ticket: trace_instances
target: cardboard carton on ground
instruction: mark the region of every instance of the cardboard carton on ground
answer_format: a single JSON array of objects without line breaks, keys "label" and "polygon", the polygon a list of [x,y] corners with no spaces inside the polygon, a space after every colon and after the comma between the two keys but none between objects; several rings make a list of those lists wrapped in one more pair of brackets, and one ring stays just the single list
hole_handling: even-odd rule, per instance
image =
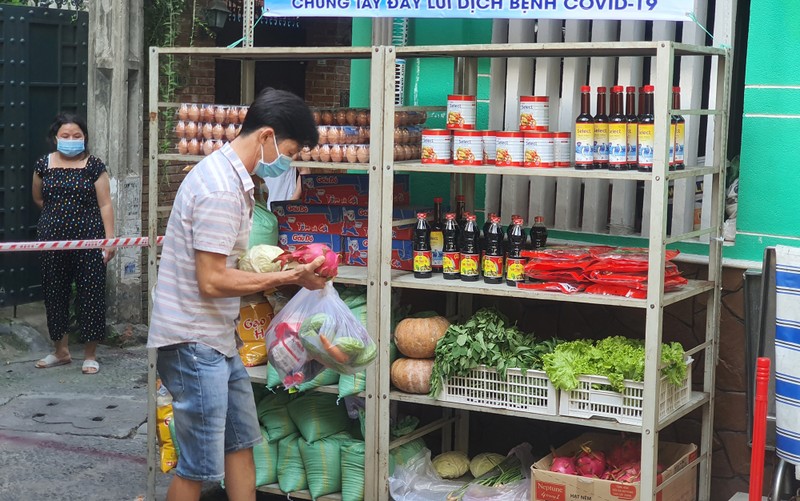
[{"label": "cardboard carton on ground", "polygon": [[[368,207],[342,206],[343,220],[343,236],[361,237],[363,238],[368,236]],[[411,240],[413,237],[414,223],[410,224],[392,227],[392,240]],[[416,210],[409,208],[394,208],[392,215],[394,221],[412,219],[416,217]]]},{"label": "cardboard carton on ground", "polygon": [[313,233],[291,232],[279,232],[278,245],[282,248],[291,252],[295,250],[300,246],[315,243],[325,244],[335,252],[339,254],[341,259],[342,245],[342,237],[339,235]]},{"label": "cardboard carton on ground", "polygon": [[[364,238],[347,237],[345,240],[345,255],[344,260],[345,264],[353,266],[366,266],[368,255],[368,239]],[[391,268],[409,271],[413,271],[413,246],[411,240],[392,240],[392,247]]]},{"label": "cardboard carton on ground", "polygon": [[[302,202],[309,204],[336,205],[341,206],[345,205],[366,206],[369,202],[369,193],[358,193],[354,191],[349,187],[335,187],[303,189],[301,197]],[[393,202],[400,205],[406,205],[410,203],[410,192],[406,190],[398,190],[396,186],[392,196]]]},{"label": "cardboard carton on ground", "polygon": [[[531,465],[531,501],[638,501],[650,498],[640,492],[639,483],[624,483],[565,474],[549,471],[554,455],[550,454]],[[697,446],[693,444],[680,444],[661,441],[659,449],[658,462],[666,468],[659,476],[659,484],[673,476],[697,457]],[[657,501],[696,501],[697,470],[695,466],[664,488],[657,497]],[[590,447],[595,450],[607,451],[620,441],[620,435],[586,433],[555,450],[556,456],[568,456],[576,454],[582,445],[588,442]]]}]

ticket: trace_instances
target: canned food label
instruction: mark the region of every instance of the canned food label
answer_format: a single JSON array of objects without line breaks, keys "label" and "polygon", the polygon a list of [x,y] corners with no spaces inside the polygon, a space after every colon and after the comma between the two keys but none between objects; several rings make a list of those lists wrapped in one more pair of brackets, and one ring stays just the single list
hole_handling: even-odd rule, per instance
[{"label": "canned food label", "polygon": [[519,130],[549,131],[549,101],[521,101],[519,105],[520,121]]},{"label": "canned food label", "polygon": [[613,123],[608,125],[608,156],[609,164],[614,165],[622,165],[627,163],[627,125],[624,123]]},{"label": "canned food label", "polygon": [[496,136],[492,135],[484,135],[482,139],[483,154],[484,164],[495,164],[496,154]]},{"label": "canned food label", "polygon": [[529,167],[552,167],[554,164],[554,141],[553,137],[526,137],[524,140],[524,166]]},{"label": "canned food label", "polygon": [[448,99],[447,106],[447,120],[446,127],[449,129],[475,129],[476,119],[476,103],[475,99],[469,100]]},{"label": "canned food label", "polygon": [[627,157],[626,159],[629,164],[633,164],[637,162],[637,155],[638,147],[637,149],[638,135],[638,123],[627,123]]},{"label": "canned food label", "polygon": [[435,164],[447,164],[451,163],[451,139],[450,135],[426,135],[423,131],[421,146],[421,162]]},{"label": "canned food label", "polygon": [[524,144],[524,137],[504,137],[498,136],[496,140],[496,153],[495,164],[498,166],[523,166]]},{"label": "canned food label", "polygon": [[443,252],[444,242],[443,233],[440,231],[431,231],[430,235],[431,249],[431,266],[438,269],[442,267],[443,259]]},{"label": "canned food label", "polygon": [[443,274],[457,274],[460,272],[460,268],[461,260],[459,252],[445,252],[443,255]]},{"label": "canned food label", "polygon": [[608,142],[609,138],[608,125],[607,123],[594,124],[594,136],[593,141],[594,145],[593,150],[593,160],[596,162],[607,163],[609,159],[608,150]]},{"label": "canned food label", "polygon": [[502,278],[504,275],[503,270],[504,266],[504,260],[502,256],[485,256],[483,260],[483,272],[484,278]]},{"label": "canned food label", "polygon": [[675,159],[674,155],[675,155],[676,130],[676,124],[671,122],[670,127],[670,137],[669,150],[668,155],[669,165],[674,165]]},{"label": "canned food label", "polygon": [[455,135],[453,138],[453,163],[456,165],[483,165],[483,140],[482,136],[461,136]]},{"label": "canned food label", "polygon": [[476,254],[462,254],[460,264],[460,273],[462,277],[474,277],[479,275],[479,268],[478,266],[480,258],[480,255]]},{"label": "canned food label", "polygon": [[593,154],[594,132],[594,125],[590,123],[577,123],[575,131],[575,164],[592,164],[594,160]]},{"label": "canned food label", "polygon": [[525,277],[524,272],[524,265],[527,259],[508,258],[507,263],[506,280],[509,281],[520,282],[524,281]]},{"label": "canned food label", "polygon": [[684,163],[685,145],[685,123],[680,122],[676,124],[675,147],[675,161],[679,163]]},{"label": "canned food label", "polygon": [[431,251],[414,251],[413,266],[413,271],[416,273],[425,273],[433,271],[431,265],[432,259],[432,255]]},{"label": "canned food label", "polygon": [[568,135],[567,137],[556,137],[554,140],[554,148],[555,166],[560,167],[570,167],[570,139]]},{"label": "canned food label", "polygon": [[638,129],[638,164],[641,166],[648,166],[652,167],[653,163],[654,145],[654,124],[639,124]]}]

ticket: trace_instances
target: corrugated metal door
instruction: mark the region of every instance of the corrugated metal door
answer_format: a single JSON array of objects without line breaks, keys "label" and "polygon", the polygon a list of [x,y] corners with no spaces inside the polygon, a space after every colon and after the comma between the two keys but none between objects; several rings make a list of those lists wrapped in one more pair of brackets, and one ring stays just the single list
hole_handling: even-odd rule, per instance
[{"label": "corrugated metal door", "polygon": [[[58,111],[63,110],[86,114],[88,13],[42,8],[0,5],[0,241],[35,241],[39,211],[32,202],[31,183],[34,161],[49,150],[45,140],[47,128]],[[41,279],[38,253],[0,253],[0,307],[36,301],[41,298]]]}]

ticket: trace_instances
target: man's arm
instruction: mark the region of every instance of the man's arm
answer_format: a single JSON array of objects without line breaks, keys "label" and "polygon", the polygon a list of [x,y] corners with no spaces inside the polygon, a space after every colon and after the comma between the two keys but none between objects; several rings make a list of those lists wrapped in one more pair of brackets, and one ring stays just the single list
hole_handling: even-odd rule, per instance
[{"label": "man's arm", "polygon": [[239,297],[272,289],[286,285],[297,285],[311,290],[322,289],[326,282],[325,278],[317,276],[314,271],[325,262],[324,257],[319,257],[309,264],[299,265],[294,269],[286,271],[266,273],[251,273],[232,268],[226,268],[227,256],[221,254],[195,250],[196,276],[201,294],[206,297],[218,298],[227,297]]}]

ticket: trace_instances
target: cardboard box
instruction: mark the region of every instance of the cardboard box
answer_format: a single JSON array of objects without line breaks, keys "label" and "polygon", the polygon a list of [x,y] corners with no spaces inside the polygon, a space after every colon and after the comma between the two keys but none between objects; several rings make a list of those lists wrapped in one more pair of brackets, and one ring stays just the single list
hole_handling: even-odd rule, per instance
[{"label": "cardboard box", "polygon": [[[364,238],[348,237],[345,240],[344,263],[353,266],[366,266],[368,254],[368,239]],[[413,248],[411,240],[392,240],[392,247],[391,268],[408,271],[413,271]]]},{"label": "cardboard box", "polygon": [[[342,235],[345,236],[360,237],[364,238],[368,237],[368,207],[342,206],[343,220],[344,221]],[[411,240],[413,237],[414,224],[392,227],[392,240]],[[403,220],[416,218],[416,211],[411,208],[394,208],[392,216],[393,220]]]},{"label": "cardboard box", "polygon": [[[301,202],[308,204],[335,205],[341,206],[345,205],[366,206],[369,204],[369,193],[358,193],[352,190],[348,187],[330,187],[324,188],[303,189],[301,197]],[[393,194],[393,203],[401,205],[407,205],[410,201],[410,194],[407,190],[401,191],[395,190]]]},{"label": "cardboard box", "polygon": [[342,237],[338,235],[314,233],[294,232],[279,232],[278,245],[285,250],[294,251],[300,246],[315,243],[319,243],[327,245],[335,252],[341,255],[342,251]]},{"label": "cardboard box", "polygon": [[342,234],[344,226],[342,212],[339,207],[335,206],[316,205],[300,203],[296,201],[282,201],[280,202],[272,202],[271,209],[277,219],[279,232],[323,233],[336,234]]},{"label": "cardboard box", "polygon": [[[640,493],[639,483],[624,483],[565,474],[549,471],[553,458],[553,454],[549,454],[532,465],[531,486],[531,501],[638,501],[642,499],[650,499],[649,495]],[[661,442],[659,447],[658,462],[665,467],[658,480],[659,484],[674,475],[697,457],[697,446],[693,444],[681,444],[666,442]],[[657,496],[657,501],[695,501],[697,486],[697,466],[691,469],[666,487]],[[570,456],[578,452],[582,444],[589,442],[592,449],[607,451],[620,441],[620,435],[586,433],[555,450],[556,456]]]},{"label": "cardboard box", "polygon": [[[301,184],[304,190],[309,189],[339,187],[347,187],[348,190],[358,194],[367,194],[369,186],[369,174],[311,174],[301,176]],[[410,176],[406,174],[395,175],[394,181],[395,191],[404,191],[408,192],[410,189]]]}]

